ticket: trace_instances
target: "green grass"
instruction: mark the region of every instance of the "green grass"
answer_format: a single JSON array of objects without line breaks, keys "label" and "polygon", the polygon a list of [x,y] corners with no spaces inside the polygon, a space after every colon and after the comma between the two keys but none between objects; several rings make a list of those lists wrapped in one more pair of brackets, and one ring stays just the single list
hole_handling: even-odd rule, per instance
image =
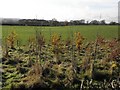
[{"label": "green grass", "polygon": [[118,26],[112,26],[108,25],[106,26],[102,25],[104,26],[100,25],[99,26],[95,25],[91,25],[89,26],[84,25],[80,26],[64,26],[60,27],[62,26],[58,27],[48,27],[32,26],[2,26],[2,32],[3,42],[5,38],[10,32],[15,31],[16,31],[16,32],[18,35],[19,40],[21,40],[22,44],[26,44],[29,37],[33,36],[35,35],[35,31],[37,30],[42,32],[45,37],[45,38],[47,42],[50,38],[50,34],[57,33],[58,33],[63,37],[61,38],[65,39],[69,37],[71,37],[72,33],[79,32],[86,38],[86,41],[90,41],[95,40],[97,34],[97,32],[99,36],[100,35],[108,39],[112,39],[113,38],[118,37]]}]

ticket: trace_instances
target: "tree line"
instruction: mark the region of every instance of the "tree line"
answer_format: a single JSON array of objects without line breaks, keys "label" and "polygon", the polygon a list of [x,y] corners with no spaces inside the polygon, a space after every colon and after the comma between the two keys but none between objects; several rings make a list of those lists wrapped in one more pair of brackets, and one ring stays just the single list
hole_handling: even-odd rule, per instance
[{"label": "tree line", "polygon": [[108,23],[107,24],[105,20],[98,21],[98,20],[87,21],[84,19],[78,20],[64,21],[58,21],[58,20],[54,18],[55,19],[50,20],[38,19],[20,19],[16,21],[11,20],[7,21],[7,19],[5,22],[3,18],[2,23],[2,25],[13,25],[28,26],[64,26],[79,25],[118,25],[118,23],[117,22],[113,22],[113,21]]}]

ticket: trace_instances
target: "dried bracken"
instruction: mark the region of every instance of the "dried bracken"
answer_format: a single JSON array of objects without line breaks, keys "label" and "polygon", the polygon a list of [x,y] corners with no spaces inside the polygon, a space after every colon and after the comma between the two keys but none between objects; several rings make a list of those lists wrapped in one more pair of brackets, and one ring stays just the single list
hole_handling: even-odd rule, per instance
[{"label": "dried bracken", "polygon": [[[104,90],[107,88],[108,90],[112,90],[113,89],[118,90],[118,89],[120,85],[119,79],[120,73],[120,63],[119,65],[120,59],[120,48],[116,39],[111,40],[107,40],[99,35],[96,39],[96,41],[88,42],[84,42],[83,43],[84,39],[80,32],[76,32],[75,37],[72,32],[71,40],[69,37],[66,41],[64,41],[60,38],[63,38],[58,34],[53,34],[51,37],[51,41],[48,45],[45,41],[43,34],[40,32],[36,31],[36,33],[33,37],[31,36],[28,41],[30,43],[27,43],[26,47],[20,46],[15,48],[16,36],[15,32],[12,32],[8,37],[7,41],[3,50],[5,50],[6,54],[2,56],[2,61],[4,72],[2,73],[3,87],[4,88],[9,88],[13,90],[18,90],[16,89],[20,88],[20,90],[27,89],[27,90],[36,88],[39,89],[48,88],[58,90],[71,89],[90,90],[94,88],[98,88],[100,90]],[[10,44],[10,48],[8,47]]]},{"label": "dried bracken", "polygon": [[76,32],[78,33],[75,33],[75,43],[78,50],[80,50],[82,47],[83,41],[84,39],[80,32]]},{"label": "dried bracken", "polygon": [[9,48],[14,48],[15,43],[17,39],[17,35],[15,31],[12,31],[8,36],[6,39],[8,47],[9,46],[11,47]]}]

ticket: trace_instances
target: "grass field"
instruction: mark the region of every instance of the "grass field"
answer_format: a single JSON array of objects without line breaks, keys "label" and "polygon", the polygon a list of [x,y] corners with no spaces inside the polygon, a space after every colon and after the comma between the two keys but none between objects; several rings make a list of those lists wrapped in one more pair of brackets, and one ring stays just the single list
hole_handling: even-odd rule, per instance
[{"label": "grass field", "polygon": [[29,37],[34,36],[36,31],[37,30],[42,32],[47,42],[50,38],[50,34],[51,35],[54,33],[58,33],[63,37],[61,38],[65,39],[69,37],[71,37],[72,33],[79,32],[86,38],[86,41],[90,41],[95,40],[97,34],[97,32],[99,36],[100,35],[108,39],[109,39],[113,38],[118,37],[118,27],[116,26],[109,26],[111,25],[104,26],[104,25],[102,26],[98,25],[100,26],[93,25],[89,26],[83,25],[85,26],[70,26],[54,27],[48,27],[32,26],[2,26],[2,37],[4,38],[2,38],[4,42],[5,37],[11,32],[14,31],[17,33],[19,40],[21,40],[22,44],[26,44],[27,41]]}]

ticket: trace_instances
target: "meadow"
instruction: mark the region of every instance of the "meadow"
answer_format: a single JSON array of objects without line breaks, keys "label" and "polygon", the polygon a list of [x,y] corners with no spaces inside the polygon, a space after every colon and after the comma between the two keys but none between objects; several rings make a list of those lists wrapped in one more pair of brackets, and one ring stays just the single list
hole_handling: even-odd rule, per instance
[{"label": "meadow", "polygon": [[47,43],[50,39],[51,34],[56,33],[57,33],[62,36],[62,40],[63,38],[64,40],[71,37],[71,35],[75,33],[75,32],[79,32],[87,39],[84,41],[92,41],[96,39],[97,35],[99,35],[106,38],[106,39],[110,39],[118,37],[118,26],[106,25],[91,25],[85,26],[87,25],[82,25],[80,26],[65,26],[49,27],[33,26],[2,26],[2,35],[3,39],[2,37],[3,41],[7,36],[7,35],[13,31],[15,31],[18,35],[18,39],[21,40],[22,44],[26,44],[27,41],[29,37],[34,36],[35,36],[36,30],[41,31],[45,38],[45,39]]}]

